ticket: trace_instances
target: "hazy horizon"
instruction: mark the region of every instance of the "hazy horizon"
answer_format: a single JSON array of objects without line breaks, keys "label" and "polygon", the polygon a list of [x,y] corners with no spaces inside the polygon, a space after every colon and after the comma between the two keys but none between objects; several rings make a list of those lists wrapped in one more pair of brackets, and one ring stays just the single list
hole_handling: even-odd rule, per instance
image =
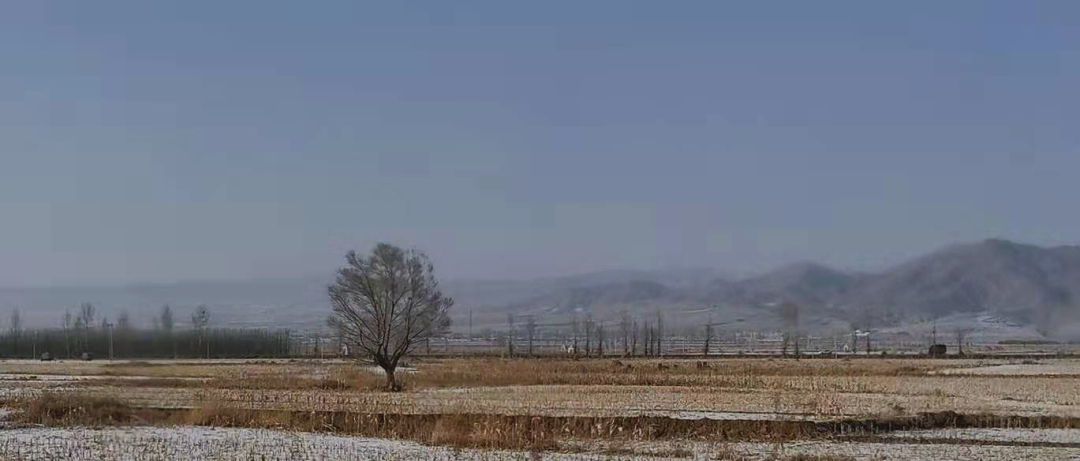
[{"label": "hazy horizon", "polygon": [[588,2],[367,5],[338,0],[312,5],[260,2],[156,4],[132,1],[105,4],[36,2],[0,6],[0,220],[0,287],[101,286],[192,281],[291,279],[332,273],[348,249],[364,251],[380,240],[428,251],[444,280],[531,279],[620,269],[706,268],[753,273],[804,260],[846,269],[875,270],[948,245],[996,237],[1045,246],[1080,243],[1080,215],[1071,212],[1080,189],[1080,94],[1073,90],[1080,77],[1080,4],[1069,2],[956,4],[924,1],[884,4],[834,1],[799,4]]},{"label": "hazy horizon", "polygon": [[[994,240],[1004,240],[1024,245],[1032,245],[1045,248],[1052,248],[1058,246],[1077,246],[1076,244],[1046,245],[1035,242],[1017,241],[1000,237],[988,237],[980,240],[960,242],[952,242],[927,249],[909,258],[885,262],[881,265],[872,267],[851,267],[835,265],[821,261],[806,259],[781,262],[776,265],[753,269],[732,267],[686,266],[671,266],[646,268],[624,267],[613,267],[584,271],[547,274],[524,277],[440,277],[441,282],[525,282],[564,278],[573,278],[597,274],[624,272],[662,273],[685,272],[710,272],[716,274],[718,278],[737,280],[761,275],[786,267],[801,264],[817,264],[848,273],[878,273],[920,257],[958,245],[971,244]],[[307,281],[329,281],[335,276],[336,268],[316,274],[301,274],[290,277],[227,278],[213,279],[202,279],[196,278],[165,280],[135,280],[122,283],[106,283],[92,284],[0,286],[0,290],[97,289],[195,284],[263,283]],[[445,273],[436,265],[436,271],[440,274]]]}]

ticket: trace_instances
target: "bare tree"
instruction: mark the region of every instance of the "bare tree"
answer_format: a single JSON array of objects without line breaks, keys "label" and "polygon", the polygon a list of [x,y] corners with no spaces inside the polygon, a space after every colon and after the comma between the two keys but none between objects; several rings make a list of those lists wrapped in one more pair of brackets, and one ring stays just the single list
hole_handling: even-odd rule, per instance
[{"label": "bare tree", "polygon": [[652,355],[652,330],[647,320],[644,324],[643,329],[644,351],[644,355],[648,357]]},{"label": "bare tree", "polygon": [[211,319],[210,311],[206,305],[198,305],[191,317],[192,328],[198,330],[202,330],[208,327]]},{"label": "bare tree", "polygon": [[958,355],[964,355],[963,345],[967,338],[967,337],[971,330],[964,328],[956,328],[955,333],[958,349]]},{"label": "bare tree", "polygon": [[656,312],[657,320],[657,324],[655,338],[656,343],[655,348],[655,353],[658,357],[663,355],[662,343],[664,331],[664,320],[663,316],[662,311],[658,308]]},{"label": "bare tree", "polygon": [[535,333],[537,326],[533,315],[528,315],[526,318],[526,325],[525,325],[528,344],[528,354],[531,358],[534,354],[534,346],[533,348]]},{"label": "bare tree", "polygon": [[623,309],[620,316],[620,335],[622,340],[623,350],[623,356],[630,356],[630,340],[631,318],[629,312],[625,309]]},{"label": "bare tree", "polygon": [[116,324],[117,329],[123,331],[127,331],[132,328],[129,311],[123,310],[118,317]]},{"label": "bare tree", "polygon": [[605,330],[602,323],[597,326],[598,350],[597,356],[603,358],[604,354]]},{"label": "bare tree", "polygon": [[574,315],[571,322],[572,342],[573,353],[575,356],[580,354],[578,341],[579,335],[579,319],[577,315]]},{"label": "bare tree", "polygon": [[169,340],[172,344],[173,358],[176,359],[178,354],[174,332],[174,320],[171,307],[166,303],[161,310],[158,323],[163,332],[168,336]]},{"label": "bare tree", "polygon": [[514,325],[515,317],[513,313],[508,313],[507,317],[508,329],[507,337],[508,357],[512,358],[514,355],[514,348],[515,332]]},{"label": "bare tree", "polygon": [[336,283],[328,288],[334,314],[333,321],[343,332],[346,340],[371,359],[385,371],[388,390],[400,390],[394,375],[399,361],[411,352],[419,342],[446,331],[451,323],[447,311],[454,305],[451,298],[443,296],[436,278],[433,265],[424,253],[414,250],[406,250],[381,242],[365,257],[350,251],[346,256],[347,265],[338,271]]},{"label": "bare tree", "polygon": [[70,336],[74,321],[74,317],[70,309],[66,309],[62,319],[62,328],[64,336],[65,348],[66,356],[70,358],[71,354],[71,340]]},{"label": "bare tree", "polygon": [[10,326],[12,334],[16,335],[20,334],[22,330],[22,325],[20,309],[16,307],[12,313]]},{"label": "bare tree", "polygon": [[167,332],[171,333],[174,328],[174,319],[171,307],[167,303],[162,307],[159,319],[160,317],[160,325],[161,329]]},{"label": "bare tree", "polygon": [[587,314],[584,325],[585,331],[585,355],[586,357],[590,356],[592,343],[591,344],[592,335],[595,325],[591,314]]},{"label": "bare tree", "polygon": [[781,309],[781,315],[784,329],[783,336],[782,351],[783,355],[787,355],[787,351],[789,344],[794,343],[795,351],[795,355],[799,356],[799,341],[798,336],[800,309],[798,305],[794,303],[787,302],[782,304]]},{"label": "bare tree", "polygon": [[[208,307],[205,305],[200,305],[196,307],[191,319],[192,328],[198,332],[198,339],[199,351],[203,350],[203,346],[211,317]],[[206,346],[206,358],[209,358],[209,344],[207,341]]]},{"label": "bare tree", "polygon": [[22,333],[22,323],[20,311],[17,307],[13,311],[11,318],[10,332],[13,340],[14,352],[17,356],[18,352],[19,339]]},{"label": "bare tree", "polygon": [[83,341],[82,346],[84,352],[89,352],[90,348],[89,341],[89,329],[92,327],[93,321],[96,315],[96,309],[94,305],[90,303],[81,303],[76,323],[76,328],[82,330]]},{"label": "bare tree", "polygon": [[[120,347],[126,350],[128,342],[131,338],[133,331],[133,326],[131,320],[130,313],[125,309],[120,312],[117,318],[115,325],[118,335],[118,339],[117,343],[119,343]],[[110,331],[110,339],[112,334]]]},{"label": "bare tree", "polygon": [[89,328],[91,327],[96,316],[96,307],[90,303],[81,303],[78,318],[83,328]]}]

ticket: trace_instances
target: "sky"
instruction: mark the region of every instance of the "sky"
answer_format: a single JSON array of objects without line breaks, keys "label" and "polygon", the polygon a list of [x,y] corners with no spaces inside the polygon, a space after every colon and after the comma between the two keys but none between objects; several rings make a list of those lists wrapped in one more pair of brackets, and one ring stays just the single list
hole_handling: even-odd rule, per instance
[{"label": "sky", "polygon": [[1068,1],[741,2],[575,1],[512,2],[74,1],[0,3],[0,286],[45,286],[296,277],[327,274],[343,263],[342,254],[386,241],[427,251],[443,278],[526,278],[625,268],[710,267],[750,272],[806,259],[858,270],[883,267],[951,243],[999,237],[1043,245],[1080,244],[1080,3]]}]

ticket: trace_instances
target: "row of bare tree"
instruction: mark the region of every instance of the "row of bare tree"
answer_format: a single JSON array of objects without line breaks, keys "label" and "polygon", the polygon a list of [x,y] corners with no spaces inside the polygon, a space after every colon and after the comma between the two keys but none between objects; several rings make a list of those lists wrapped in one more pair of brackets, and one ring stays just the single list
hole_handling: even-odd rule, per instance
[{"label": "row of bare tree", "polygon": [[74,358],[88,356],[127,358],[265,357],[285,357],[290,355],[292,338],[288,330],[279,330],[210,328],[211,314],[204,304],[197,307],[191,317],[190,329],[177,330],[172,308],[168,305],[163,306],[159,314],[153,318],[152,329],[141,329],[134,327],[127,312],[121,312],[115,324],[102,315],[99,322],[97,306],[83,302],[75,312],[69,309],[63,315],[60,328],[24,329],[21,312],[17,308],[11,313],[10,328],[0,335],[0,357],[39,358],[44,354],[57,358]]},{"label": "row of bare tree", "polygon": [[134,329],[117,329],[111,332],[107,329],[93,328],[78,332],[55,329],[29,329],[14,333],[10,330],[0,334],[0,358],[41,358],[46,352],[51,357],[77,359],[88,353],[90,357],[107,358],[112,351],[114,357],[120,359],[199,358],[282,358],[292,356],[294,350],[299,349],[298,339],[287,330],[209,328],[202,331],[194,330],[180,330],[169,332],[162,330]]}]

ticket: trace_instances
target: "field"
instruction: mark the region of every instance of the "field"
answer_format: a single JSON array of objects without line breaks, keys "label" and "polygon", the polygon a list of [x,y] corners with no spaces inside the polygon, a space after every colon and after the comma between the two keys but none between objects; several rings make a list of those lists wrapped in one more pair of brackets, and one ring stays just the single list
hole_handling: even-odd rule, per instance
[{"label": "field", "polygon": [[872,459],[1080,459],[1080,361],[1069,358],[948,360],[869,358],[842,359],[716,358],[705,360],[651,359],[429,359],[412,362],[402,373],[404,392],[383,392],[380,371],[348,362],[311,360],[82,362],[0,361],[0,396],[8,410],[6,426],[0,433],[0,459],[770,459],[813,460]]}]

